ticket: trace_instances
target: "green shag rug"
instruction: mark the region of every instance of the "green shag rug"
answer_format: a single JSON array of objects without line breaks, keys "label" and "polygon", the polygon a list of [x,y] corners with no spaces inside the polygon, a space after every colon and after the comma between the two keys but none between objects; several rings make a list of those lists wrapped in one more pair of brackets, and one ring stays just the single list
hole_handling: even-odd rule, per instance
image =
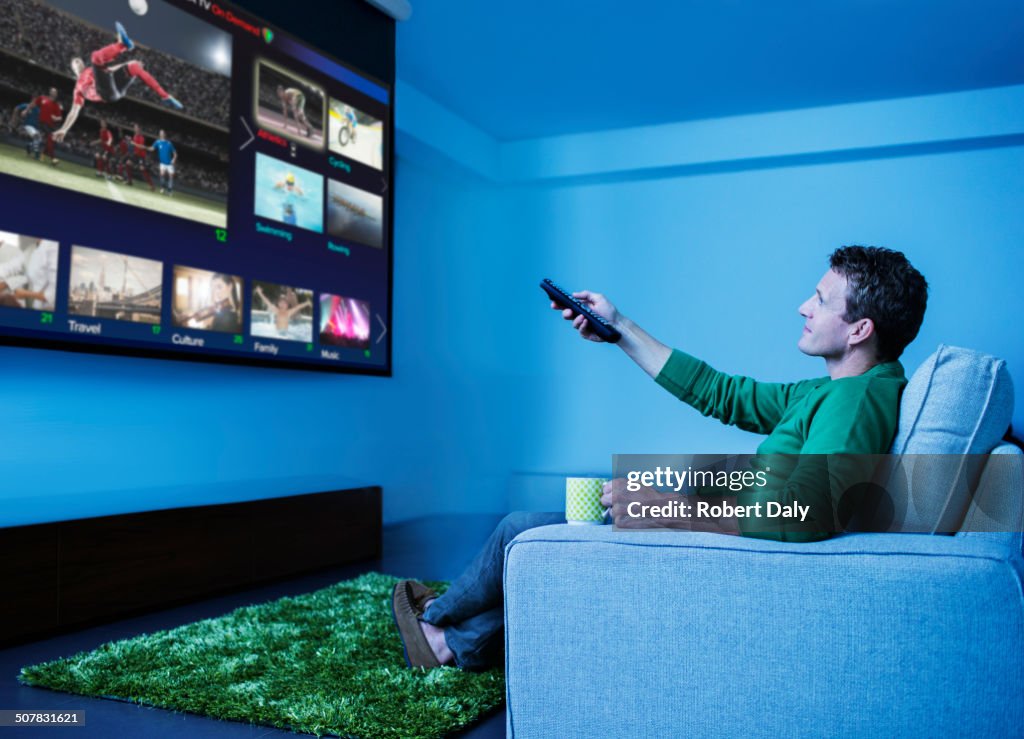
[{"label": "green shag rug", "polygon": [[[397,578],[372,573],[301,596],[284,598],[170,630],[105,644],[90,652],[22,668],[19,678],[24,684],[84,695],[110,698],[179,711],[321,735],[349,737],[439,737],[469,725],[504,701],[504,678],[499,669],[473,674],[449,666],[429,670],[407,668],[390,610],[390,595]],[[441,592],[447,583],[429,583]]]}]

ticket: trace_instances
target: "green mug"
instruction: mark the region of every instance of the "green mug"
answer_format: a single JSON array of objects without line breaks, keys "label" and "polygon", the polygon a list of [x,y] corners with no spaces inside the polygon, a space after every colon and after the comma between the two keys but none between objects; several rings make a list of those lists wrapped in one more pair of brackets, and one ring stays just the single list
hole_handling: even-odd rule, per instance
[{"label": "green mug", "polygon": [[605,514],[605,509],[600,502],[603,492],[603,484],[608,482],[608,478],[574,477],[566,477],[566,517],[567,523],[577,525],[587,525],[602,524]]}]

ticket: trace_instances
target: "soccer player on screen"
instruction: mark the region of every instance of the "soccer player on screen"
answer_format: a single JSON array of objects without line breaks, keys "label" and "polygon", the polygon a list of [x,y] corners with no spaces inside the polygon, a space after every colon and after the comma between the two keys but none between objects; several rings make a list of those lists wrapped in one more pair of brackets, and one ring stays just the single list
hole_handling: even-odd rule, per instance
[{"label": "soccer player on screen", "polygon": [[157,152],[159,164],[159,173],[161,189],[161,194],[172,195],[175,166],[177,158],[177,152],[172,142],[166,138],[165,130],[160,130],[158,139],[153,143],[152,150]]},{"label": "soccer player on screen", "polygon": [[300,124],[305,127],[306,131],[304,135],[311,138],[312,132],[312,128],[309,123],[304,111],[305,105],[305,94],[301,91],[295,88],[287,88],[277,85],[277,93],[282,105],[285,117],[285,128],[288,129],[288,120],[290,116],[295,119],[297,131]]},{"label": "soccer player on screen", "polygon": [[131,136],[126,129],[120,129],[118,141],[116,148],[117,164],[117,174],[119,178],[130,186],[133,184],[130,168],[131,146]]},{"label": "soccer player on screen", "polygon": [[40,129],[39,112],[38,108],[33,107],[32,103],[22,103],[14,107],[9,124],[11,129],[20,135],[29,139],[25,154],[39,160],[42,138],[42,133]]},{"label": "soccer player on screen", "polygon": [[56,165],[58,161],[55,156],[53,133],[58,127],[63,119],[63,109],[58,100],[58,92],[55,87],[51,87],[47,94],[40,94],[32,100],[31,107],[39,112],[39,128],[46,140],[46,154],[50,159],[52,164]]},{"label": "soccer player on screen", "polygon": [[158,95],[165,106],[178,110],[183,108],[182,104],[164,90],[157,80],[145,70],[142,61],[133,60],[117,64],[113,63],[123,54],[134,49],[134,43],[128,36],[123,26],[118,22],[116,26],[118,41],[93,52],[90,57],[91,65],[86,65],[82,58],[76,57],[71,60],[71,66],[76,78],[72,107],[64,124],[53,136],[56,141],[61,142],[77,119],[86,101],[101,103],[113,103],[124,97],[133,83],[139,78]]},{"label": "soccer player on screen", "polygon": [[133,162],[129,162],[128,168],[130,180],[133,163],[138,167],[148,185],[152,191],[155,191],[155,186],[150,175],[147,158],[151,148],[147,146],[145,136],[142,134],[140,125],[136,123],[134,126],[134,132],[132,138],[133,147],[132,156]]},{"label": "soccer player on screen", "polygon": [[99,146],[95,155],[95,159],[96,177],[104,176],[109,179],[110,175],[112,160],[114,154],[113,137],[113,133],[109,128],[106,121],[101,119],[99,133],[97,139],[90,142],[92,146]]}]

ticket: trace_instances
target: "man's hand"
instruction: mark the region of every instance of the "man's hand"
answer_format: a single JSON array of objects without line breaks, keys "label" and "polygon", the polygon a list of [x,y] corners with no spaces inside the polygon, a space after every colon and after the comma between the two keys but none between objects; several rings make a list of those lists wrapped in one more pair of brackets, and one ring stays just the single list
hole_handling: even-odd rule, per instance
[{"label": "man's hand", "polygon": [[628,506],[633,502],[650,505],[664,504],[667,500],[668,496],[650,487],[642,487],[636,491],[628,491],[627,486],[627,480],[623,478],[616,478],[604,484],[601,504],[607,508],[611,509],[611,517],[616,526],[620,528],[658,528],[664,521],[654,521],[635,518],[628,515]]},{"label": "man's hand", "polygon": [[[691,516],[664,517],[660,516],[629,516],[628,509],[631,503],[636,502],[641,506],[633,508],[635,513],[639,513],[644,505],[663,506],[675,501],[680,505],[676,510],[682,511],[682,504],[692,504],[693,500],[688,496],[675,493],[663,493],[652,487],[642,487],[636,491],[628,491],[627,480],[623,478],[617,478],[604,484],[601,504],[611,509],[611,517],[617,529],[672,529],[688,531],[700,531],[734,535],[739,535],[739,527],[735,518],[710,519]],[[735,504],[735,498],[723,498],[722,500]]]},{"label": "man's hand", "polygon": [[66,131],[62,130],[58,130],[52,134],[53,141],[60,143],[65,139]]},{"label": "man's hand", "polygon": [[[585,290],[573,292],[572,296],[615,327],[620,315],[615,307],[604,295]],[[582,337],[591,341],[604,343],[602,339],[590,328],[589,322],[582,314],[578,314],[570,308],[563,308],[551,300],[551,308],[562,312],[563,319],[573,321],[573,328],[577,330]]]}]

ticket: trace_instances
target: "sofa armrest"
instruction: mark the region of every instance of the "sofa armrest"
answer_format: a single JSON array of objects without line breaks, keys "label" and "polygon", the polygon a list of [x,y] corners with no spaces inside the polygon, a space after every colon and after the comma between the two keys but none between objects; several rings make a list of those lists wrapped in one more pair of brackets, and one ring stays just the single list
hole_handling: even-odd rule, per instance
[{"label": "sofa armrest", "polygon": [[711,534],[672,532],[617,532],[610,528],[560,525],[530,529],[508,545],[505,566],[506,667],[509,736],[791,736],[936,735],[957,727],[986,736],[1014,736],[1024,722],[1024,617],[1020,580],[1003,543],[943,536],[856,534],[810,544],[788,544]]}]

